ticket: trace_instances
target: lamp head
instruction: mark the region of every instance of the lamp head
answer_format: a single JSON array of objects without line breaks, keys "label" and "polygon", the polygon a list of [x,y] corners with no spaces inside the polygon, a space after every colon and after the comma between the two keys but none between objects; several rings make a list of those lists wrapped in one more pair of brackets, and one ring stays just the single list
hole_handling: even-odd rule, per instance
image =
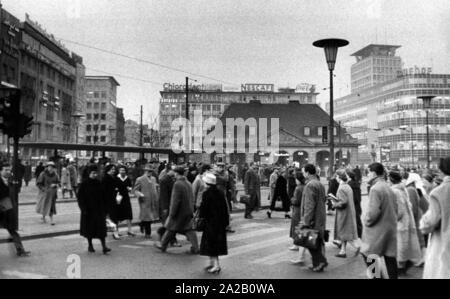
[{"label": "lamp head", "polygon": [[431,106],[431,102],[433,98],[434,100],[435,96],[421,96],[417,98],[420,99],[423,101],[423,106],[425,109],[429,109]]},{"label": "lamp head", "polygon": [[313,46],[321,48],[324,48],[326,59],[328,66],[329,70],[332,71],[334,70],[336,60],[338,49],[339,47],[343,47],[348,45],[350,43],[346,40],[342,39],[331,38],[329,39],[324,39],[313,42]]}]

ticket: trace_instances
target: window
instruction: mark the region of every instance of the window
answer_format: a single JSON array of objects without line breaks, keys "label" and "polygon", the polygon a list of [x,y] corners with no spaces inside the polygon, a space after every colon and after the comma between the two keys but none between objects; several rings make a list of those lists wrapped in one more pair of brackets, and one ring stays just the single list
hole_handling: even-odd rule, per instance
[{"label": "window", "polygon": [[105,99],[106,97],[106,92],[101,92],[101,98]]},{"label": "window", "polygon": [[99,125],[94,125],[93,128],[94,132],[97,132],[99,129]]},{"label": "window", "polygon": [[101,120],[106,120],[106,114],[101,114]]},{"label": "window", "polygon": [[97,143],[99,139],[98,136],[94,136],[93,141],[94,139],[94,143]]},{"label": "window", "polygon": [[92,128],[92,126],[91,125],[87,125],[86,127],[86,131],[90,132]]},{"label": "window", "polygon": [[100,141],[102,142],[106,142],[106,136],[101,136]]},{"label": "window", "polygon": [[99,109],[99,103],[97,102],[95,103],[94,104],[94,109],[97,110]]},{"label": "window", "polygon": [[91,139],[92,140],[91,136],[86,136],[86,141],[87,143],[91,143]]},{"label": "window", "polygon": [[323,134],[323,128],[322,127],[318,127],[318,136],[323,136],[322,132]]},{"label": "window", "polygon": [[99,92],[94,92],[94,98],[99,98]]},{"label": "window", "polygon": [[334,134],[333,132],[334,136],[337,136],[337,129],[335,126],[333,129]]},{"label": "window", "polygon": [[91,109],[92,107],[92,103],[91,102],[87,102],[87,109]]},{"label": "window", "polygon": [[101,130],[102,131],[106,131],[106,125],[101,125],[100,131]]},{"label": "window", "polygon": [[92,114],[86,114],[87,121],[88,120],[92,120]]},{"label": "window", "polygon": [[106,110],[106,103],[104,102],[102,103],[101,104],[101,109],[102,111]]},{"label": "window", "polygon": [[94,120],[98,120],[99,118],[99,114],[94,114]]},{"label": "window", "polygon": [[310,128],[308,127],[304,127],[304,136],[310,136]]}]

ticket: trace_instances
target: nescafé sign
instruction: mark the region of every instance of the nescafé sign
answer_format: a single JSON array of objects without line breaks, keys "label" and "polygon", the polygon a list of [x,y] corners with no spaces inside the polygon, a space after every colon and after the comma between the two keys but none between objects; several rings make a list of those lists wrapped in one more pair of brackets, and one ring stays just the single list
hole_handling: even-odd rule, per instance
[{"label": "nescaf\u00e9 sign", "polygon": [[274,84],[242,84],[241,87],[242,92],[274,92]]}]

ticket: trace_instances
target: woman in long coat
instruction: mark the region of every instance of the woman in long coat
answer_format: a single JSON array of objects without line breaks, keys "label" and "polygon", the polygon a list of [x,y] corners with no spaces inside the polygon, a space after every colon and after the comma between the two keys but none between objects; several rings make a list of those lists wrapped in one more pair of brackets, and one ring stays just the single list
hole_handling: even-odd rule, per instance
[{"label": "woman in long coat", "polygon": [[341,241],[341,250],[335,257],[345,258],[347,257],[346,252],[346,245],[349,243],[356,248],[356,252],[355,257],[359,254],[361,246],[360,247],[357,231],[356,218],[356,214],[353,197],[353,192],[351,188],[347,183],[348,177],[345,170],[338,170],[336,173],[336,178],[340,184],[336,195],[337,201],[333,202],[333,207],[336,208],[335,229],[335,239]]},{"label": "woman in long coat", "polygon": [[[304,176],[301,172],[297,172],[295,180],[297,185],[296,190],[295,188],[294,194],[291,200],[292,208],[292,215],[290,233],[290,238],[294,239],[295,229],[299,224],[301,220],[301,210],[300,210],[305,183],[306,180]],[[306,248],[294,245],[288,249],[293,250],[299,250],[299,259],[295,260],[290,261],[295,264],[299,264],[304,263],[304,255],[306,251]]]},{"label": "woman in long coat", "polygon": [[420,224],[420,228],[424,234],[430,234],[429,245],[426,255],[423,278],[428,279],[450,279],[450,202],[449,198],[450,190],[450,156],[440,161],[439,168],[445,176],[441,185],[433,190],[430,195],[430,203],[429,208],[421,220]]},{"label": "woman in long coat", "polygon": [[407,190],[402,181],[401,175],[398,172],[392,171],[389,174],[389,178],[392,184],[392,188],[397,198],[398,215],[397,218],[397,254],[398,272],[405,275],[411,263],[415,264],[419,263],[422,257],[421,250],[417,234],[411,203],[409,202]]},{"label": "woman in long coat", "polygon": [[120,196],[116,206],[116,219],[119,223],[123,221],[127,221],[128,229],[128,236],[134,237],[136,235],[132,231],[132,222],[133,216],[131,203],[129,193],[132,189],[132,184],[130,179],[127,175],[127,170],[125,166],[118,166],[119,174],[117,178],[118,191]]},{"label": "woman in long coat", "polygon": [[55,169],[55,165],[52,161],[47,164],[47,167],[39,176],[36,183],[39,189],[38,202],[36,208],[37,213],[42,215],[42,219],[45,224],[46,222],[46,216],[50,216],[51,225],[55,225],[53,220],[53,216],[56,215],[56,208],[57,192],[60,181]]},{"label": "woman in long coat", "polygon": [[105,239],[107,235],[106,221],[107,211],[107,204],[103,186],[97,178],[98,174],[98,170],[97,166],[89,166],[87,170],[88,178],[83,181],[80,186],[78,196],[78,204],[81,211],[80,230],[80,235],[87,238],[89,246],[88,251],[94,254],[95,250],[92,243],[92,239],[100,239],[103,249],[103,253],[106,254],[111,250],[106,247]]},{"label": "woman in long coat", "polygon": [[145,167],[145,174],[137,179],[134,186],[133,191],[136,195],[138,199],[140,208],[140,216],[141,226],[144,230],[145,235],[146,239],[151,237],[151,225],[152,221],[160,220],[159,209],[158,186],[155,178],[152,174],[152,169],[149,167]]},{"label": "woman in long coat", "polygon": [[72,188],[70,176],[70,173],[67,168],[67,165],[64,165],[61,171],[61,183],[62,193],[62,197],[65,198],[66,191],[67,192],[69,192],[69,195],[70,193],[72,198]]},{"label": "woman in long coat", "polygon": [[286,175],[286,172],[282,171],[281,175],[279,175],[276,181],[274,193],[274,198],[273,196],[270,208],[270,211],[267,212],[269,218],[271,218],[271,215],[274,210],[276,210],[275,205],[276,205],[276,201],[279,200],[282,202],[282,207],[281,211],[285,211],[285,218],[287,219],[292,218],[289,216],[290,204],[290,200],[288,194]]},{"label": "woman in long coat", "polygon": [[118,228],[117,223],[118,225],[117,208],[118,204],[117,201],[117,197],[119,189],[118,188],[118,182],[116,176],[116,166],[112,164],[108,164],[104,169],[104,174],[101,183],[104,190],[104,194],[106,202],[107,213],[107,217],[116,225],[117,229],[113,234],[113,239],[118,240],[121,238],[118,234]]},{"label": "woman in long coat", "polygon": [[202,196],[202,202],[199,211],[199,217],[205,221],[205,227],[202,236],[200,248],[200,253],[201,255],[210,257],[210,264],[205,270],[212,274],[220,273],[221,269],[219,262],[219,256],[227,255],[228,253],[226,234],[226,229],[229,224],[229,217],[228,208],[223,193],[218,190],[216,186],[216,177],[210,173],[206,173],[204,180],[207,186]]}]

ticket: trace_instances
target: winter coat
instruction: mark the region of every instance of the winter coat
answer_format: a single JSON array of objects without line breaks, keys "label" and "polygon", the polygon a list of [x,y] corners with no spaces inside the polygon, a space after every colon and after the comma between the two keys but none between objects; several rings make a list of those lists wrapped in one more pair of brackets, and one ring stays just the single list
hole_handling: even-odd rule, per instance
[{"label": "winter coat", "polygon": [[116,201],[116,207],[115,205],[116,210],[115,214],[116,216],[116,220],[119,222],[127,220],[132,220],[133,218],[132,208],[129,193],[129,188],[132,188],[132,184],[130,178],[126,176],[123,180],[119,175],[116,179],[119,193],[122,197],[122,199],[118,205]]},{"label": "winter coat", "polygon": [[420,219],[421,219],[423,215],[421,210],[419,206],[420,198],[416,188],[413,186],[407,186],[406,189],[408,193],[408,198],[411,204],[411,207],[413,215],[415,222],[416,230],[419,242],[421,248],[425,248],[425,240],[424,236],[419,228],[420,226]]},{"label": "winter coat", "polygon": [[[18,229],[14,227],[15,225],[15,213],[14,209],[12,209],[5,212],[0,212],[0,228],[8,229],[13,230]],[[9,186],[4,183],[2,178],[0,176],[0,199],[3,199],[7,197],[11,198],[11,194]]]},{"label": "winter coat", "polygon": [[46,170],[39,175],[36,183],[39,189],[37,206],[35,211],[43,216],[51,216],[56,214],[56,207],[57,193],[58,187],[51,187],[52,184],[60,185],[60,181],[58,176],[55,172],[51,174]]},{"label": "winter coat", "polygon": [[421,220],[420,227],[424,234],[431,234],[425,260],[424,275],[424,279],[450,279],[450,196],[450,177],[446,176],[441,185],[432,191],[430,195],[430,203],[428,211]]},{"label": "winter coat", "polygon": [[77,187],[78,185],[78,172],[76,168],[76,166],[71,164],[67,168],[68,171],[70,176],[70,183],[72,187]]},{"label": "winter coat", "polygon": [[246,173],[245,175],[244,182],[244,189],[246,194],[250,196],[252,201],[256,203],[256,207],[260,208],[261,196],[261,186],[259,177],[255,172],[253,169],[249,169]]},{"label": "winter coat", "polygon": [[107,204],[103,187],[100,181],[96,179],[92,179],[88,178],[80,186],[78,193],[78,204],[81,211],[80,228],[80,235],[87,238],[105,238],[107,234],[106,222],[107,208]]},{"label": "winter coat", "polygon": [[290,229],[290,238],[293,238],[295,233],[295,228],[300,222],[301,217],[300,212],[301,205],[303,193],[305,186],[306,185],[298,185],[294,192],[294,195],[291,200],[292,208],[291,228]]},{"label": "winter coat", "polygon": [[419,263],[422,257],[421,250],[417,234],[416,226],[412,210],[412,206],[408,198],[408,194],[403,183],[392,185],[392,188],[397,198],[398,212],[397,221],[397,262],[404,262],[411,261],[416,264]]},{"label": "winter coat", "polygon": [[334,232],[335,234],[334,238],[337,240],[346,241],[352,241],[358,239],[356,220],[356,213],[355,209],[353,196],[353,192],[350,186],[346,182],[342,182],[337,191],[337,196],[338,201],[335,206],[336,206],[335,228]]},{"label": "winter coat", "polygon": [[166,219],[167,218],[170,205],[170,203],[172,192],[173,187],[175,180],[174,178],[168,175],[164,175],[160,180],[160,190],[159,201],[160,217],[163,223]]},{"label": "winter coat", "polygon": [[192,185],[194,196],[195,201],[196,203],[195,205],[197,208],[201,206],[201,204],[203,196],[203,192],[204,192],[206,188],[206,184],[204,182],[202,178],[202,175],[199,174],[194,181],[193,185]]},{"label": "winter coat", "polygon": [[193,194],[192,187],[185,177],[177,179],[173,187],[168,217],[165,224],[166,229],[173,232],[177,232],[181,233],[186,232],[192,230],[193,208]]},{"label": "winter coat", "polygon": [[117,212],[117,196],[119,189],[117,178],[107,174],[105,174],[105,175],[101,181],[102,186],[104,190],[104,194],[106,202],[107,208],[107,213],[109,217],[114,223],[118,223],[117,217],[118,219]]},{"label": "winter coat", "polygon": [[326,208],[325,210],[326,198],[325,191],[324,187],[316,177],[311,177],[313,178],[309,179],[305,187],[302,195],[301,210],[300,214],[301,216],[301,225],[306,226],[319,231],[322,239],[326,228]]},{"label": "winter coat", "polygon": [[70,179],[70,174],[67,168],[65,166],[61,171],[61,185],[63,189],[68,190],[72,190],[71,180]]},{"label": "winter coat", "polygon": [[362,233],[363,227],[361,217],[362,213],[361,200],[361,198],[362,200],[360,183],[356,182],[357,181],[349,180],[348,185],[352,188],[353,194],[353,199],[355,207],[356,217],[356,222],[357,226],[358,236],[360,238],[362,237]]},{"label": "winter coat", "polygon": [[275,190],[276,184],[278,177],[278,175],[274,172],[270,175],[269,182],[270,192],[270,196],[269,200],[273,200],[273,199],[275,195]]},{"label": "winter coat", "polygon": [[396,257],[397,253],[397,200],[394,193],[383,178],[379,177],[374,180],[370,190],[368,204],[367,208],[363,212],[363,226],[364,224],[362,239],[363,243],[361,252],[366,256],[373,255],[393,257]]},{"label": "winter coat", "polygon": [[152,176],[143,175],[137,179],[133,191],[138,198],[139,203],[140,207],[140,215],[139,217],[142,222],[148,222],[155,221],[160,219],[159,208],[159,201],[157,187],[156,179]]},{"label": "winter coat", "polygon": [[25,165],[24,180],[25,181],[27,182],[31,181],[32,175],[32,170],[31,165]]},{"label": "winter coat", "polygon": [[282,203],[282,210],[286,212],[289,211],[290,207],[290,199],[288,195],[287,188],[287,181],[285,177],[281,175],[277,179],[275,188],[274,197],[272,200],[280,200]]},{"label": "winter coat", "polygon": [[199,216],[205,220],[205,228],[202,235],[200,249],[200,254],[206,256],[213,256],[211,257],[226,255],[228,254],[226,232],[226,228],[229,224],[229,217],[228,208],[224,197],[221,191],[215,186],[211,186],[202,193],[202,202],[199,211]]}]

